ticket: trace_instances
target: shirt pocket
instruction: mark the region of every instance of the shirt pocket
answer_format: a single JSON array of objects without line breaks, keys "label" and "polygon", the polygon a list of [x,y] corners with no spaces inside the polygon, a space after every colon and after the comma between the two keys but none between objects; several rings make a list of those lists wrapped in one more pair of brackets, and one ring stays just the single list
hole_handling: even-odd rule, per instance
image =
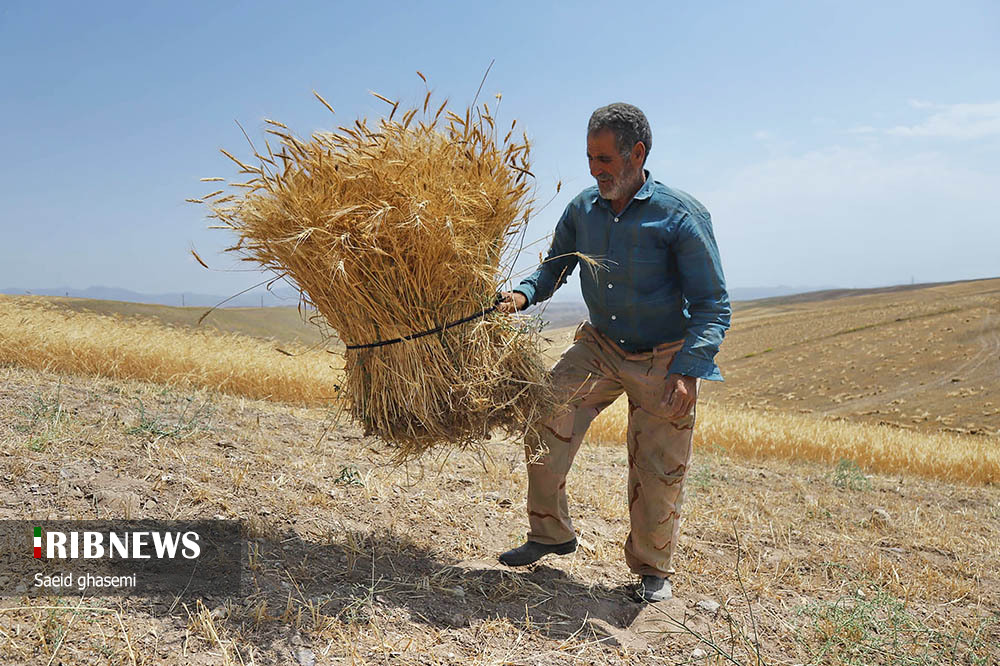
[{"label": "shirt pocket", "polygon": [[664,237],[659,222],[641,223],[634,228],[629,240],[630,246],[627,250],[627,255],[632,262],[639,264],[651,263],[667,266],[671,256],[669,244]]},{"label": "shirt pocket", "polygon": [[638,295],[650,294],[662,289],[670,274],[670,263],[671,259],[669,251],[666,247],[661,248],[652,244],[636,245],[629,254],[629,260],[625,270]]}]

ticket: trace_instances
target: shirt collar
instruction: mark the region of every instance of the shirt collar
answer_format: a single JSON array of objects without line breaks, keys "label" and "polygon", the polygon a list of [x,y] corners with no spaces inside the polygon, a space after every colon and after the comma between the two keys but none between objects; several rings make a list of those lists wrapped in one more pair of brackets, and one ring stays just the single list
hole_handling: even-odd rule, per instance
[{"label": "shirt collar", "polygon": [[654,182],[649,171],[644,169],[645,180],[643,184],[634,196],[634,199],[644,200],[649,198],[653,195]]},{"label": "shirt collar", "polygon": [[[655,184],[652,178],[649,170],[644,169],[645,181],[633,197],[636,200],[648,200],[652,195]],[[606,206],[610,206],[610,203],[600,195],[599,190],[595,185],[593,196],[593,202],[596,203],[599,201],[603,202]]]}]

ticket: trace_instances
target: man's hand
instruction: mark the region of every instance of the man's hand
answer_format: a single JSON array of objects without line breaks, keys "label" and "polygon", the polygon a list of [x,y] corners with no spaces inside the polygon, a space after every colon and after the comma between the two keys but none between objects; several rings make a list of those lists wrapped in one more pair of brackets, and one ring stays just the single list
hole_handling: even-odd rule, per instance
[{"label": "man's hand", "polygon": [[497,310],[504,313],[511,313],[522,310],[527,304],[527,299],[522,293],[514,291],[515,292],[500,292],[501,299],[497,306]]},{"label": "man's hand", "polygon": [[673,373],[667,377],[664,395],[660,406],[668,410],[666,415],[669,420],[677,420],[689,414],[694,406],[697,396],[697,378]]}]

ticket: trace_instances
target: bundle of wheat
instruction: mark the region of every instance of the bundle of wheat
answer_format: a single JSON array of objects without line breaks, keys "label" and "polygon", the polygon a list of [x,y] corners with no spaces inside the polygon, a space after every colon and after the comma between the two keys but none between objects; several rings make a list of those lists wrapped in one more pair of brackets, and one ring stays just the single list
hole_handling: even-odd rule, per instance
[{"label": "bundle of wheat", "polygon": [[487,104],[467,108],[461,116],[447,109],[447,100],[434,111],[428,91],[422,106],[399,114],[399,105],[380,96],[393,110],[372,129],[365,120],[302,140],[277,121],[267,120],[268,132],[281,142],[277,150],[253,151],[258,166],[248,165],[224,151],[251,178],[228,196],[221,190],[199,199],[239,239],[229,250],[295,282],[305,304],[315,307],[346,345],[344,393],[352,412],[369,431],[400,446],[400,457],[413,456],[440,442],[465,445],[486,437],[497,426],[520,433],[550,401],[536,331],[493,311],[495,294],[502,283],[508,241],[522,232],[531,211],[528,137],[514,137],[515,120],[508,131],[498,131]]}]

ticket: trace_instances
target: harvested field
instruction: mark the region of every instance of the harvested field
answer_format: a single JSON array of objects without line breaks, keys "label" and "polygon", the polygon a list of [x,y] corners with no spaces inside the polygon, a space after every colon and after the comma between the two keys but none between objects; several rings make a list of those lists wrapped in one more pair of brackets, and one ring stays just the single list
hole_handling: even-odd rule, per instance
[{"label": "harvested field", "polygon": [[[524,475],[520,442],[496,439],[482,450],[436,453],[404,467],[387,466],[393,449],[337,418],[338,407],[308,399],[296,404],[223,393],[210,371],[234,362],[208,352],[221,336],[164,326],[109,318],[90,332],[91,358],[152,358],[186,348],[189,381],[88,376],[93,367],[62,365],[76,346],[49,347],[50,363],[27,369],[8,353],[0,370],[0,517],[11,519],[84,518],[241,518],[249,529],[248,585],[240,598],[169,603],[91,597],[0,599],[0,664],[375,664],[630,664],[671,663],[866,664],[997,663],[1000,659],[1000,493],[995,474],[997,438],[913,424],[925,431],[868,423],[865,416],[781,411],[773,402],[781,365],[769,365],[778,351],[754,354],[750,330],[771,341],[802,331],[794,319],[826,307],[872,318],[885,304],[856,302],[853,297],[809,305],[799,302],[756,312],[775,326],[771,334],[738,314],[723,366],[729,380],[722,390],[753,396],[745,382],[755,379],[762,388],[755,401],[725,402],[719,393],[703,396],[678,558],[674,601],[646,607],[633,601],[620,547],[627,532],[624,448],[614,445],[621,423],[614,407],[601,417],[579,455],[568,486],[582,548],[567,558],[550,558],[522,572],[494,565],[496,555],[524,537]],[[60,318],[47,306],[43,319],[30,319],[36,339],[71,341],[82,320]],[[857,350],[887,322],[836,335],[837,327],[801,341],[812,350],[843,337]],[[970,291],[947,297],[976,309],[985,282],[934,288]],[[260,362],[297,361],[273,350],[282,344],[239,337],[239,344],[259,344]],[[306,372],[291,381],[290,395],[303,394],[314,382]],[[972,316],[960,338],[983,340]],[[890,298],[931,298],[913,289]],[[981,395],[957,403],[971,409]]]},{"label": "harvested field", "polygon": [[353,428],[332,425],[329,412],[128,381],[79,378],[6,367],[0,385],[0,506],[6,518],[92,517],[239,517],[250,530],[249,586],[242,598],[202,606],[190,599],[173,609],[141,601],[70,597],[51,601],[4,599],[0,608],[0,662],[87,664],[298,664],[312,655],[317,663],[486,664],[636,664],[689,662],[693,649],[705,649],[710,663],[752,663],[758,650],[765,663],[944,663],[992,663],[999,658],[1000,562],[994,545],[1000,538],[1000,496],[996,487],[956,485],[901,475],[867,475],[849,466],[745,461],[701,443],[691,472],[685,529],[677,560],[676,599],[650,608],[631,601],[620,547],[625,535],[625,454],[621,448],[584,446],[569,484],[583,546],[576,554],[514,573],[493,564],[496,554],[523,539],[524,478],[518,443],[494,441],[481,459],[467,451],[403,468],[385,467],[386,446]]},{"label": "harvested field", "polygon": [[723,402],[757,409],[826,414],[869,423],[888,423],[907,430],[955,432],[1000,438],[1000,278],[892,290],[820,295],[821,299],[805,300],[802,296],[743,303],[736,308],[733,329],[720,354],[727,382],[707,387],[706,395]]}]

